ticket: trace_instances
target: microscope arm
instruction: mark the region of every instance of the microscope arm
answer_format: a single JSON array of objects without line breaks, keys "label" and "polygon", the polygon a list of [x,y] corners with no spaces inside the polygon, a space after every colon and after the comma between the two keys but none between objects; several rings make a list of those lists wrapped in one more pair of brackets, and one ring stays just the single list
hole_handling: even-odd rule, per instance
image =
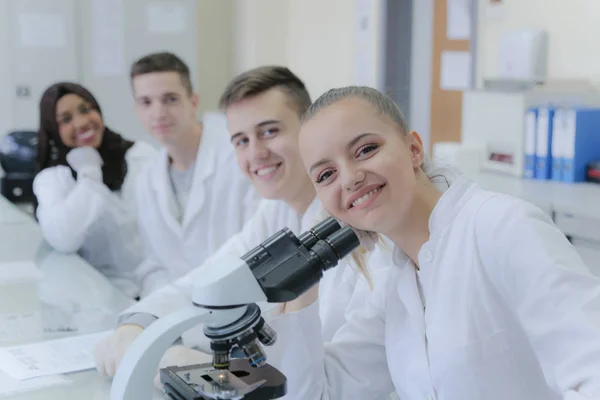
[{"label": "microscope arm", "polygon": [[[220,326],[238,320],[244,313],[248,304],[266,301],[266,297],[252,272],[244,261],[232,256],[224,256],[208,267],[194,287],[194,301],[195,305],[160,318],[154,322],[139,335],[127,351],[118,368],[112,384],[110,400],[150,400],[154,389],[153,380],[158,368],[160,361],[168,349],[183,333],[200,324]],[[215,309],[210,306],[229,306],[224,308]]]},{"label": "microscope arm", "polygon": [[127,351],[120,364],[112,385],[110,399],[115,400],[147,400],[153,398],[154,385],[153,381],[161,359],[170,346],[186,331],[199,324],[206,322],[210,317],[210,310],[192,306],[159,319],[152,324],[142,332]]}]

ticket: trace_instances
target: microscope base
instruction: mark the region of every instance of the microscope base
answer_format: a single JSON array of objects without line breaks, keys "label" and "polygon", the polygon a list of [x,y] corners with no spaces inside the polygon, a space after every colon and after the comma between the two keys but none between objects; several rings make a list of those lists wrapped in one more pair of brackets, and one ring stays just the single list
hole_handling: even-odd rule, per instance
[{"label": "microscope base", "polygon": [[261,400],[267,400],[281,398],[286,394],[286,377],[271,365],[267,364],[260,368],[252,367],[247,359],[232,359],[229,370],[217,370],[210,364],[200,364],[183,367],[170,367],[160,370],[160,379],[168,398],[176,400],[202,400],[225,399]]}]

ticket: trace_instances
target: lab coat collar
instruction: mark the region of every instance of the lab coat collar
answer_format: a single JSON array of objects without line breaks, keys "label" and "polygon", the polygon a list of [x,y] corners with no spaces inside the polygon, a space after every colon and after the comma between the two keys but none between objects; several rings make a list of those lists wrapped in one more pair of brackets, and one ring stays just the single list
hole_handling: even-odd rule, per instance
[{"label": "lab coat collar", "polygon": [[173,230],[179,232],[191,222],[196,214],[202,207],[204,203],[206,194],[202,184],[206,179],[213,175],[216,169],[217,153],[218,150],[217,135],[224,134],[221,130],[215,128],[212,123],[205,123],[194,167],[194,172],[188,201],[184,216],[182,225],[179,225],[175,217],[176,211],[176,205],[173,192],[171,187],[169,175],[169,156],[166,149],[162,149],[160,154],[156,177],[152,182],[159,203],[159,207],[164,219]]},{"label": "lab coat collar", "polygon": [[476,184],[464,176],[460,176],[451,185],[442,195],[433,210],[429,220],[429,227],[430,237],[434,237],[451,223],[461,211],[465,205],[474,194]]},{"label": "lab coat collar", "polygon": [[176,219],[177,207],[171,185],[169,175],[169,156],[166,149],[161,149],[155,171],[155,176],[152,180],[152,185],[158,204],[159,209],[163,219],[174,232],[179,232],[181,228]]},{"label": "lab coat collar", "polygon": [[[206,194],[204,182],[215,173],[217,157],[217,152],[222,151],[219,147],[219,135],[224,135],[228,132],[224,129],[220,129],[208,121],[203,120],[203,132],[198,151],[195,166],[194,173],[187,206],[184,213],[183,224],[182,224],[185,229],[193,220],[195,216],[202,208],[205,202]],[[231,168],[238,168],[235,164]]]},{"label": "lab coat collar", "polygon": [[[476,184],[464,176],[459,176],[442,195],[431,214],[429,221],[429,226],[430,238],[434,237],[447,227],[456,217],[475,192]],[[409,258],[398,246],[394,246],[393,253],[393,261],[396,266],[404,266],[408,265],[412,262]]]}]

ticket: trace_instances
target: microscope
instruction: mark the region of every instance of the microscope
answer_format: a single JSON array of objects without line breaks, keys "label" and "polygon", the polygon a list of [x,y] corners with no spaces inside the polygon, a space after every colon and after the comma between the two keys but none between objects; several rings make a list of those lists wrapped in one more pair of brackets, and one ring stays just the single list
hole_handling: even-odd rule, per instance
[{"label": "microscope", "polygon": [[[297,237],[286,227],[240,258],[224,256],[214,261],[194,286],[191,306],[159,319],[152,324],[134,341],[121,362],[112,384],[111,400],[152,400],[154,377],[161,358],[171,345],[186,331],[202,323],[204,335],[210,340],[213,362],[184,367],[170,367],[160,370],[161,383],[168,398],[176,400],[240,399],[247,400],[263,400],[283,397],[286,393],[286,377],[268,362],[263,346],[271,346],[276,340],[276,333],[263,319],[258,303],[280,303],[292,301],[309,289],[321,279],[324,271],[336,266],[339,261],[359,246],[359,240],[351,227],[343,227],[333,218],[328,218]],[[245,357],[232,359],[231,352],[235,348],[241,349]]]}]

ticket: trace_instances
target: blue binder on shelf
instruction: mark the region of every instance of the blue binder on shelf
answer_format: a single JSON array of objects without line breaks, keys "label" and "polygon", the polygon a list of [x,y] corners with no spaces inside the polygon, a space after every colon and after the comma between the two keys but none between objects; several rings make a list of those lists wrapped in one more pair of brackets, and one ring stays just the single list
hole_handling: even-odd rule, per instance
[{"label": "blue binder on shelf", "polygon": [[538,113],[536,131],[536,154],[535,179],[542,180],[547,180],[551,178],[552,162],[552,154],[551,150],[552,140],[553,126],[554,108],[547,106],[538,108]]},{"label": "blue binder on shelf", "polygon": [[526,113],[525,118],[525,155],[524,178],[531,179],[535,178],[535,173],[536,141],[536,137],[537,133],[536,128],[538,112],[538,108],[529,108]]},{"label": "blue binder on shelf", "polygon": [[565,127],[566,131],[563,144],[563,171],[562,173],[564,182],[582,182],[586,180],[586,169],[588,164],[593,161],[600,159],[600,108],[574,108],[566,111],[566,120]]},{"label": "blue binder on shelf", "polygon": [[567,133],[566,122],[567,122],[565,109],[556,109],[554,114],[553,123],[553,128],[551,150],[552,159],[551,178],[552,181],[563,181],[564,157],[563,150],[565,146],[563,144]]}]

